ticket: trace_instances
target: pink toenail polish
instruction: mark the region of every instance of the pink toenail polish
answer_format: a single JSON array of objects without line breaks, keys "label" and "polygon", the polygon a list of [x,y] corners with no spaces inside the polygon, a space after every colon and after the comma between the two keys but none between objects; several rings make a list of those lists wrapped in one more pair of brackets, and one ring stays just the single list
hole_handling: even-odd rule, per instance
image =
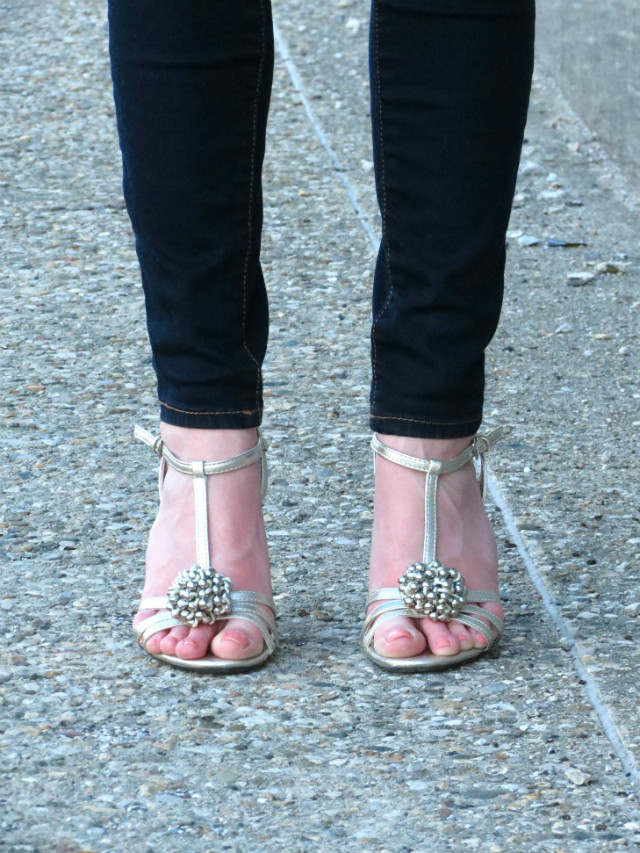
[{"label": "pink toenail polish", "polygon": [[230,641],[238,645],[243,649],[246,649],[250,646],[251,642],[248,636],[243,633],[237,633],[233,632],[225,635],[222,639],[225,641]]},{"label": "pink toenail polish", "polygon": [[405,630],[400,629],[389,632],[386,636],[385,639],[388,644],[396,640],[401,639],[413,640],[416,636]]}]

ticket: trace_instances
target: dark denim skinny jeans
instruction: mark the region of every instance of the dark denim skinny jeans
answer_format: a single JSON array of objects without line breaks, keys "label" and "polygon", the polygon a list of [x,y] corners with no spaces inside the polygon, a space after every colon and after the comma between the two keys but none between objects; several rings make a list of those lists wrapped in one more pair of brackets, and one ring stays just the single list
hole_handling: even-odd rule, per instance
[{"label": "dark denim skinny jeans", "polygon": [[[375,175],[383,228],[373,293],[371,427],[383,433],[449,439],[473,434],[481,422],[484,385],[484,352],[498,324],[503,291],[505,240],[527,111],[533,62],[534,0],[372,0],[370,62]],[[239,428],[259,425],[262,412],[261,368],[268,337],[268,302],[259,258],[262,221],[261,170],[273,67],[273,44],[270,0],[109,0],[112,72],[124,171],[124,188],[141,268],[162,420],[192,428]]]}]

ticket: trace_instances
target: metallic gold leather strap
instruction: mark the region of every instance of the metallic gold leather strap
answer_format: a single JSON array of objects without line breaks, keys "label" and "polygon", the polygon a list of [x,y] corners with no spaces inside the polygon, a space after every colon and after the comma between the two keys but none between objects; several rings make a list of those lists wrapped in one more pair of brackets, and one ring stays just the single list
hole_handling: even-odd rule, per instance
[{"label": "metallic gold leather strap", "polygon": [[481,634],[487,642],[487,647],[490,647],[497,638],[490,628],[486,623],[463,612],[457,617],[457,621],[464,625]]},{"label": "metallic gold leather strap", "polygon": [[156,610],[165,609],[167,606],[167,595],[162,596],[149,596],[142,599],[139,604],[138,609],[139,611],[150,610]]},{"label": "metallic gold leather strap", "polygon": [[426,473],[430,471],[437,474],[450,473],[459,469],[471,459],[487,453],[500,439],[508,435],[511,431],[511,427],[506,425],[496,428],[486,435],[478,434],[464,451],[452,460],[421,459],[394,449],[383,443],[375,432],[370,444],[376,453],[402,466]]},{"label": "metallic gold leather strap", "polygon": [[[366,602],[366,607],[377,601],[402,600],[398,587],[384,587],[370,593]],[[490,602],[500,604],[500,598],[498,594],[492,591],[484,590],[469,589],[467,592],[467,601],[485,603]]]},{"label": "metallic gold leather strap", "polygon": [[362,642],[365,647],[369,645],[373,640],[375,632],[381,624],[389,619],[404,616],[411,618],[416,618],[416,612],[408,609],[400,599],[396,600],[388,600],[379,604],[367,614],[362,629]]},{"label": "metallic gold leather strap", "polygon": [[139,641],[144,648],[149,638],[160,631],[182,626],[181,622],[173,617],[165,610],[156,613],[133,626],[133,630]]},{"label": "metallic gold leather strap", "polygon": [[366,607],[368,608],[370,604],[377,601],[402,600],[398,587],[384,587],[374,591],[369,594],[366,601]]},{"label": "metallic gold leather strap", "polygon": [[133,428],[135,437],[147,445],[170,466],[181,473],[201,477],[238,470],[248,466],[257,461],[261,461],[263,498],[266,496],[266,490],[268,479],[268,475],[264,440],[258,429],[258,439],[254,447],[242,453],[228,459],[216,462],[187,462],[176,457],[166,446],[160,437],[155,437],[145,429],[137,425]]},{"label": "metallic gold leather strap", "polygon": [[504,620],[485,608],[478,607],[474,604],[468,603],[464,608],[464,612],[471,615],[475,614],[480,617],[490,622],[493,627],[497,630],[499,634],[502,634],[504,627]]}]

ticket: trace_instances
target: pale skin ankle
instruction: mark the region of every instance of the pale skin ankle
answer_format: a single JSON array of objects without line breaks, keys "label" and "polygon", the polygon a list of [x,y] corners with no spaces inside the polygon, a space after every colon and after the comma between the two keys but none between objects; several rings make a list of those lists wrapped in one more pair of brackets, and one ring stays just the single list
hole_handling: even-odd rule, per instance
[{"label": "pale skin ankle", "polygon": [[256,428],[240,429],[219,429],[214,430],[185,428],[162,422],[160,428],[160,432],[162,439],[175,455],[188,461],[202,460],[207,461],[219,461],[241,453],[253,447],[257,440],[257,432]]}]

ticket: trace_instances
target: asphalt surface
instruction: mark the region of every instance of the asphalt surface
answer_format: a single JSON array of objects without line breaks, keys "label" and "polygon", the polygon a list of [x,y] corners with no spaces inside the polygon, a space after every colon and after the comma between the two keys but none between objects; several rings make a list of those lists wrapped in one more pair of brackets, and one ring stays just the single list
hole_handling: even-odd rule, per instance
[{"label": "asphalt surface", "polygon": [[638,684],[640,493],[638,486],[640,283],[637,199],[543,72],[537,75],[509,237],[507,290],[502,323],[488,354],[486,428],[506,421],[516,428],[492,457],[491,508],[498,537],[507,631],[496,652],[456,671],[404,677],[376,669],[357,645],[366,587],[372,485],[367,417],[370,286],[378,230],[368,125],[367,4],[361,0],[277,2],[277,57],[265,177],[264,269],[271,295],[272,334],[265,368],[270,480],[265,506],[278,611],[279,654],[265,669],[241,676],[201,677],[160,665],[137,649],[129,627],[142,583],[145,540],[156,507],[154,458],[132,436],[134,422],[156,429],[157,411],[135,255],[121,191],[103,3],[67,0],[52,4],[0,0],[3,136],[0,145],[1,224],[5,267],[0,315],[3,488],[0,671],[0,849],[15,851],[163,851],[359,851],[640,851]]}]

